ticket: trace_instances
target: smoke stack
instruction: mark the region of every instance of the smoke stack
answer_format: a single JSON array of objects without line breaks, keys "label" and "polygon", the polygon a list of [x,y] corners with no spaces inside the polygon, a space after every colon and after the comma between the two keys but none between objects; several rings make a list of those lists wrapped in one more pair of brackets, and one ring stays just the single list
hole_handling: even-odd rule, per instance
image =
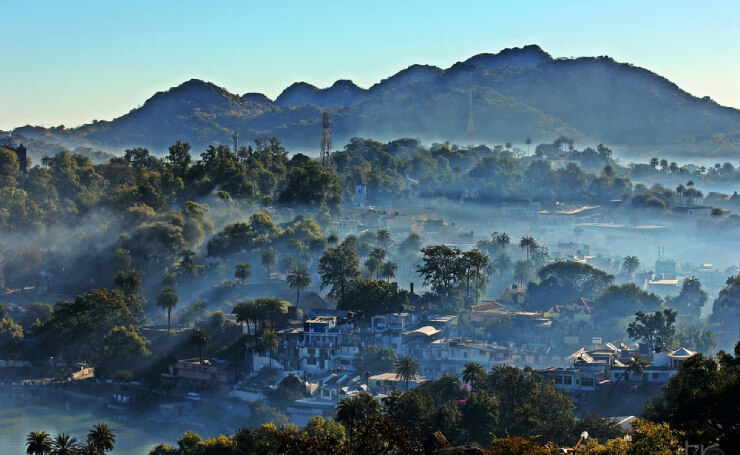
[{"label": "smoke stack", "polygon": [[414,294],[414,284],[412,281],[410,284],[410,294]]}]

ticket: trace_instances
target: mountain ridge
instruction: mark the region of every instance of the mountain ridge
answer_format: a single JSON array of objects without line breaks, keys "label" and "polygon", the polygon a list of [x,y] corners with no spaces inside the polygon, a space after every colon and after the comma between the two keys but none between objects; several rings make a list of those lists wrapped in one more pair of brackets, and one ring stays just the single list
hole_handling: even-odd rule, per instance
[{"label": "mountain ridge", "polygon": [[339,79],[326,89],[304,82],[293,83],[273,100],[261,93],[234,94],[210,82],[194,79],[153,95],[140,106],[117,118],[63,130],[27,126],[15,129],[14,134],[72,146],[91,146],[120,152],[124,147],[143,146],[159,152],[178,139],[189,141],[197,148],[213,143],[230,143],[231,132],[236,129],[243,138],[267,134],[279,136],[288,146],[315,148],[320,131],[318,120],[322,111],[328,110],[334,119],[335,145],[358,134],[383,139],[418,137],[427,140],[467,141],[468,99],[472,89],[476,136],[479,142],[522,142],[526,136],[536,140],[548,140],[565,133],[581,141],[592,140],[630,148],[683,148],[688,153],[702,153],[710,149],[724,153],[740,152],[740,111],[688,93],[666,78],[646,69],[605,57],[554,58],[535,44],[519,48],[508,48],[494,54],[478,54],[444,69],[431,65],[414,64],[366,88],[360,87],[351,80]]}]

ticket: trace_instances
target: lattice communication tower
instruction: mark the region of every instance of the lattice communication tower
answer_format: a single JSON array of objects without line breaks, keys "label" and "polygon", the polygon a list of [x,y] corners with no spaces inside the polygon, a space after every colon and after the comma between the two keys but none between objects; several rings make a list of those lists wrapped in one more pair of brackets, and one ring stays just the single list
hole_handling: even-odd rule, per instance
[{"label": "lattice communication tower", "polygon": [[321,144],[321,162],[323,167],[327,170],[331,169],[331,150],[332,146],[331,139],[331,125],[332,121],[328,113],[324,112],[321,118],[322,129]]}]

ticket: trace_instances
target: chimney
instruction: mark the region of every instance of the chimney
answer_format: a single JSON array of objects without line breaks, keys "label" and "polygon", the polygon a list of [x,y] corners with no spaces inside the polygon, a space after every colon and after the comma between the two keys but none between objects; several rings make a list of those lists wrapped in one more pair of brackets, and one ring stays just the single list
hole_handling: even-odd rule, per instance
[{"label": "chimney", "polygon": [[414,294],[414,284],[412,281],[410,284],[410,294]]}]

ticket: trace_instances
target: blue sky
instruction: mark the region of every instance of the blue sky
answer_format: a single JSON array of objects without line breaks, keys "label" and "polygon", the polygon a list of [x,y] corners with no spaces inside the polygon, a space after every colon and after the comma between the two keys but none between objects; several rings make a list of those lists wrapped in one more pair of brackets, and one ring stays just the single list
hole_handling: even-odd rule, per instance
[{"label": "blue sky", "polygon": [[696,96],[710,96],[719,103],[740,108],[740,2],[734,1],[504,1],[283,1],[93,1],[28,1],[4,0],[0,6],[2,33],[0,40],[0,130],[27,124],[76,126],[97,119],[112,119],[143,103],[152,94],[193,78],[208,80],[235,93],[262,92],[273,98],[293,81],[305,81],[323,88],[337,79],[351,79],[364,88],[412,64],[421,63],[446,67],[480,52],[496,52],[504,48],[536,43],[555,57],[607,55],[658,72]]}]

